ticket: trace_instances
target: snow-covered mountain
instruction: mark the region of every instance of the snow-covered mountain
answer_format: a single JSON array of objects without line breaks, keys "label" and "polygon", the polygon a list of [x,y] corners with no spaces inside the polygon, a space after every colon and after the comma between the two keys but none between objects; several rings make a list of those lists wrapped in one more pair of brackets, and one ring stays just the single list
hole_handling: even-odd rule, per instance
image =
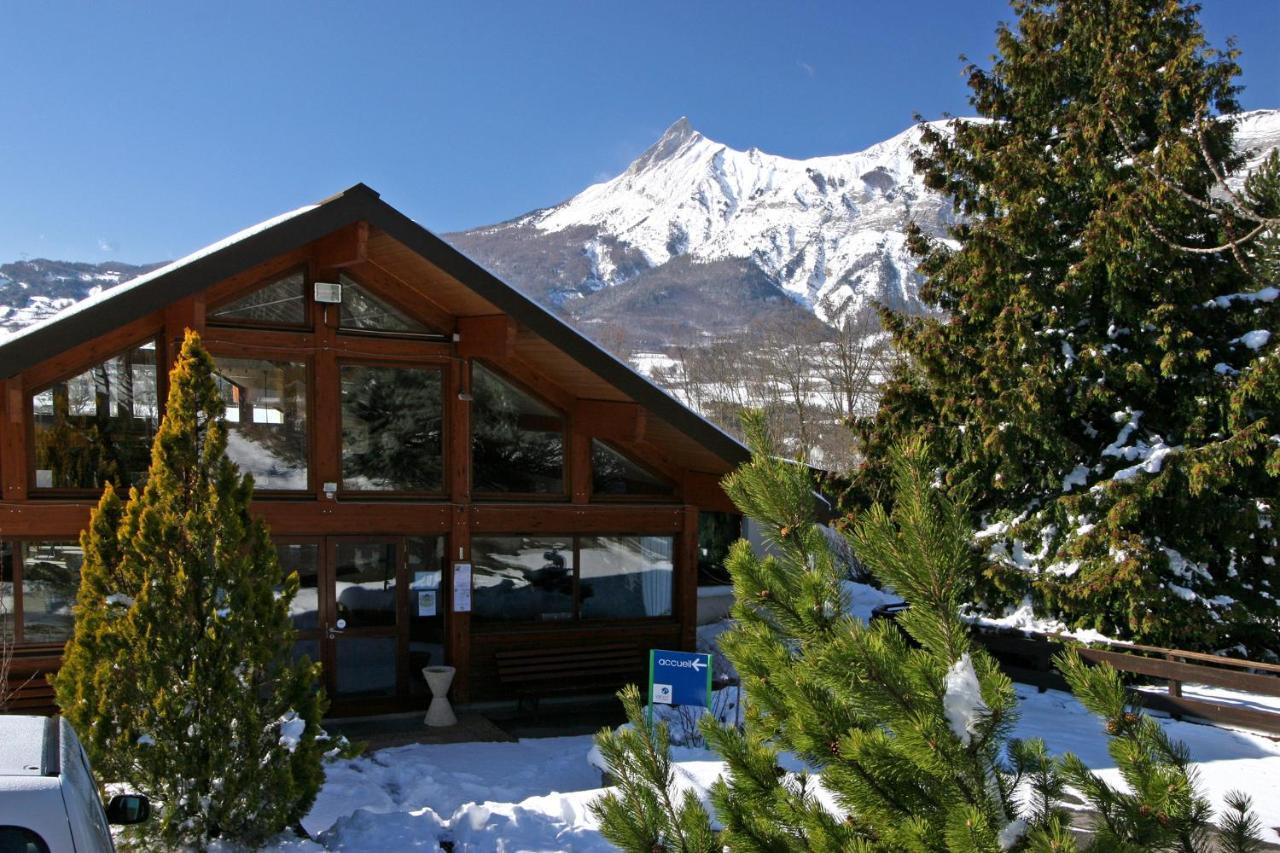
[{"label": "snow-covered mountain", "polygon": [[656,343],[703,332],[726,334],[763,314],[814,313],[826,321],[876,300],[907,310],[919,310],[912,264],[905,246],[906,225],[914,218],[928,232],[941,235],[951,220],[950,206],[928,191],[912,170],[911,153],[921,134],[916,126],[858,153],[797,161],[753,149],[740,151],[705,137],[682,117],[618,177],[592,186],[562,204],[495,225],[447,237],[485,265],[588,326],[616,322],[622,316],[631,335]]},{"label": "snow-covered mountain", "polygon": [[139,266],[116,262],[93,264],[36,259],[0,265],[0,335],[42,320],[91,295],[156,268],[158,264]]},{"label": "snow-covered mountain", "polygon": [[[587,327],[623,324],[627,336],[651,341],[687,337],[690,332],[729,333],[765,313],[811,311],[828,323],[874,301],[910,311],[920,311],[914,262],[904,246],[909,221],[939,237],[953,221],[950,205],[925,187],[912,168],[911,153],[919,145],[920,127],[912,127],[863,151],[798,161],[752,149],[743,152],[704,137],[682,117],[618,177],[591,186],[560,205],[530,213],[510,221],[448,236],[456,245],[515,284],[559,308]],[[1243,148],[1261,151],[1280,145],[1280,110],[1246,112],[1239,120],[1238,137]]]},{"label": "snow-covered mountain", "polygon": [[[875,300],[904,310],[921,310],[913,261],[905,249],[906,226],[913,220],[930,234],[942,236],[952,220],[950,205],[926,189],[910,163],[921,130],[915,126],[863,151],[798,161],[752,149],[743,152],[704,137],[682,117],[618,177],[591,186],[561,204],[493,225],[445,236],[460,249],[611,346],[651,346],[734,333],[756,322],[834,320]],[[34,259],[0,266],[0,331],[19,328],[53,313],[94,292],[154,268],[115,263],[91,265]],[[1258,110],[1239,116],[1236,137],[1252,169],[1269,149],[1280,146],[1280,110]]]}]

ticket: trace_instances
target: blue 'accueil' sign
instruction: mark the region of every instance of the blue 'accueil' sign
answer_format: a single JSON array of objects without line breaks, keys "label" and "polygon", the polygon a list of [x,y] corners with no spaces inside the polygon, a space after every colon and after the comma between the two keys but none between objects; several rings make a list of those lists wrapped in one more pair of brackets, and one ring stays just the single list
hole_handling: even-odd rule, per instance
[{"label": "blue 'accueil' sign", "polygon": [[662,650],[650,650],[650,704],[707,706],[711,698],[712,671],[710,654]]}]

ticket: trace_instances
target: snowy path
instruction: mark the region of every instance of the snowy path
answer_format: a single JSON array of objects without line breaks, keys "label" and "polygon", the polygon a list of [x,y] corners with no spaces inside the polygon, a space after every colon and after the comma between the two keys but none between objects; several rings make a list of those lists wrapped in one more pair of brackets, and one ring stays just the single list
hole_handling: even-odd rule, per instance
[{"label": "snowy path", "polygon": [[[586,762],[593,739],[584,736],[491,743],[397,747],[329,766],[327,781],[312,812],[303,823],[318,841],[282,840],[271,850],[304,853],[323,850],[360,851],[438,850],[439,838],[453,838],[457,850],[472,853],[515,853],[519,851],[568,851],[588,853],[613,850],[601,837],[586,806],[600,794],[598,772]],[[1270,842],[1280,843],[1280,793],[1280,742],[1247,732],[1165,720],[1172,736],[1189,744],[1205,789],[1218,806],[1227,790],[1242,789],[1251,795]],[[1034,688],[1017,685],[1022,718],[1015,734],[1019,737],[1043,737],[1054,752],[1074,751],[1111,781],[1117,780],[1100,723],[1067,694],[1051,691],[1039,695]],[[679,749],[681,776],[696,787],[705,789],[722,767],[710,753]]]}]

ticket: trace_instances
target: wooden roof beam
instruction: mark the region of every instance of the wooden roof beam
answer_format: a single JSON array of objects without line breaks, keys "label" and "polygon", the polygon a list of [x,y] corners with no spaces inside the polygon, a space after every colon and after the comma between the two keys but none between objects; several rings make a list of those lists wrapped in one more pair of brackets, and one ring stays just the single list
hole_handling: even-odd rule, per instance
[{"label": "wooden roof beam", "polygon": [[637,403],[584,399],[578,401],[574,409],[573,416],[579,429],[592,436],[625,443],[639,443],[644,441],[647,422],[647,411]]},{"label": "wooden roof beam", "polygon": [[338,230],[315,242],[313,256],[316,272],[323,277],[327,272],[352,266],[365,262],[368,258],[368,248],[369,226],[367,222],[359,221]]},{"label": "wooden roof beam", "polygon": [[516,324],[510,317],[504,314],[481,316],[459,317],[457,322],[458,344],[458,354],[465,358],[483,358],[498,361],[504,361],[512,358],[515,352]]}]

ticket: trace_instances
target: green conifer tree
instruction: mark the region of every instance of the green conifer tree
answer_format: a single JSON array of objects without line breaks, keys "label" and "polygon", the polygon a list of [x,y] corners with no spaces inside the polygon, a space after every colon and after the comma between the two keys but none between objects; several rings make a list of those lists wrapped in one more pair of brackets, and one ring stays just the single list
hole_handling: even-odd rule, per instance
[{"label": "green conifer tree", "polygon": [[929,187],[950,196],[960,217],[949,244],[911,236],[925,281],[921,297],[944,310],[942,317],[884,317],[905,361],[886,385],[878,414],[859,425],[866,460],[853,493],[855,506],[890,497],[888,453],[904,436],[925,436],[947,461],[946,482],[972,488],[974,521],[985,529],[986,583],[976,593],[993,607],[1032,596],[1039,614],[1165,646],[1280,654],[1275,511],[1280,494],[1280,306],[1250,273],[1245,237],[1257,237],[1257,221],[1222,192],[1223,180],[1243,162],[1232,148],[1236,53],[1208,49],[1193,5],[1175,0],[1112,0],[1106,3],[1015,0],[1016,26],[999,28],[993,67],[967,69],[978,120],[953,121],[947,133],[926,125],[917,166]]},{"label": "green conifer tree", "polygon": [[214,838],[255,845],[300,819],[311,806],[323,776],[319,725],[326,703],[317,686],[318,665],[290,658],[294,636],[287,609],[299,583],[296,576],[283,577],[264,523],[249,514],[253,483],[226,456],[226,429],[212,361],[196,334],[189,331],[172,373],[164,419],[154,442],[148,480],[141,492],[134,488],[124,504],[109,486],[81,539],[85,554],[74,635],[54,687],[63,712],[85,735],[86,747],[104,779],[129,783],[156,799],[159,813],[141,827],[140,843],[163,848],[204,847]]},{"label": "green conifer tree", "polygon": [[[726,488],[741,511],[760,522],[775,554],[760,559],[747,542],[736,542],[728,565],[734,581],[736,625],[721,638],[721,648],[739,671],[748,701],[743,731],[704,718],[703,733],[728,764],[728,774],[711,792],[721,836],[709,847],[690,844],[672,828],[712,826],[691,796],[676,797],[662,723],[651,731],[634,692],[623,694],[632,729],[597,740],[621,786],[596,808],[605,836],[629,852],[696,851],[725,847],[733,851],[1070,851],[1078,847],[1060,797],[1067,782],[1084,792],[1096,812],[1093,849],[1109,851],[1170,850],[1197,853],[1256,850],[1258,830],[1244,795],[1235,796],[1213,848],[1211,812],[1195,785],[1185,748],[1170,742],[1161,726],[1135,709],[1113,669],[1086,667],[1076,655],[1058,661],[1074,692],[1090,710],[1106,718],[1112,753],[1131,791],[1117,791],[1096,778],[1076,757],[1052,758],[1042,742],[1009,739],[1017,714],[1013,686],[985,650],[974,646],[959,613],[975,560],[964,490],[948,494],[919,441],[890,454],[895,499],[891,513],[875,506],[854,523],[854,550],[878,579],[891,585],[911,606],[896,624],[881,620],[868,625],[850,616],[842,571],[814,517],[812,481],[806,467],[781,461],[757,417],[745,425],[753,459],[726,480]],[[1031,795],[1025,802],[1013,794],[1025,782]],[[785,772],[797,758],[804,772]]]}]

